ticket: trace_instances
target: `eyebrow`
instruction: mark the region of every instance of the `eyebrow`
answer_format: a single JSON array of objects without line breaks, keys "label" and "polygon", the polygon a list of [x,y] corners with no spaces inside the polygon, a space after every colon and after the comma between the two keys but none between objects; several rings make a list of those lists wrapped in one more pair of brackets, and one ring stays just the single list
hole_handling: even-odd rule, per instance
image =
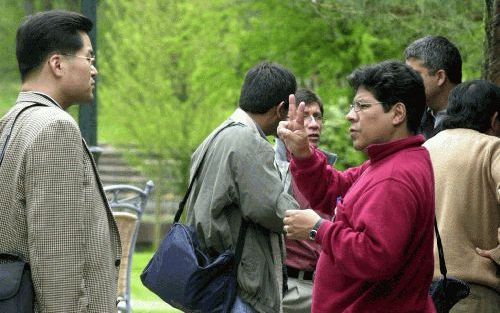
[{"label": "eyebrow", "polygon": [[354,102],[369,102],[370,100],[365,99],[361,98],[357,98],[359,99],[353,99]]}]

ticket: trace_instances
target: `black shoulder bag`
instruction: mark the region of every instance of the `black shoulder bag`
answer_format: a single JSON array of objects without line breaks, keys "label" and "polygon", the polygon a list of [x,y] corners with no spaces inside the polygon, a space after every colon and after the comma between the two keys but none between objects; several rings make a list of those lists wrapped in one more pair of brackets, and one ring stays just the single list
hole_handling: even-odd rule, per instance
[{"label": "black shoulder bag", "polygon": [[[0,312],[5,313],[30,313],[34,312],[34,292],[30,268],[29,264],[25,262],[17,255],[6,253],[0,253]],[[23,108],[18,112],[13,121],[3,147],[0,153],[0,166],[3,161],[4,155],[12,133],[15,123],[20,115],[26,110],[34,106],[43,106],[37,103],[34,103]]]},{"label": "black shoulder bag", "polygon": [[435,305],[437,313],[448,313],[455,304],[466,297],[470,294],[470,288],[466,282],[452,277],[447,277],[447,271],[442,243],[438,229],[436,220],[435,218],[434,225],[439,257],[440,273],[441,271],[442,277],[437,281],[432,283],[429,292]]},{"label": "black shoulder bag", "polygon": [[[141,274],[141,280],[144,285],[167,303],[185,312],[203,312],[212,313],[219,312],[223,313],[230,312],[235,300],[237,291],[237,270],[242,254],[248,222],[242,219],[235,251],[228,249],[215,257],[210,257],[200,249],[197,237],[196,230],[192,227],[179,223],[185,205],[195,181],[199,174],[207,152],[207,148],[192,178],[187,191],[179,205],[178,211],[175,216],[173,226],[163,240],[160,246]],[[207,145],[209,147],[217,135],[226,128],[235,124],[231,123],[218,130]]]}]

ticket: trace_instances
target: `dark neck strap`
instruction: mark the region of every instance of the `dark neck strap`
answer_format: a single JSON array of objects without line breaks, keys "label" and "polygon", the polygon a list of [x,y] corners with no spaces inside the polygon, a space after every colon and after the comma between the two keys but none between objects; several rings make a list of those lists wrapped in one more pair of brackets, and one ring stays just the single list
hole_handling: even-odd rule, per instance
[{"label": "dark neck strap", "polygon": [[[208,150],[211,145],[216,137],[225,129],[230,127],[236,125],[235,121],[228,124],[222,127],[215,133],[207,144],[202,156],[201,160],[198,165],[191,180],[187,190],[182,200],[179,204],[179,206],[174,218],[174,223],[178,223],[183,212],[184,208],[189,196],[195,181],[199,175]],[[237,266],[241,259],[245,239],[246,231],[248,226],[248,222],[243,217],[241,223],[235,251],[235,256],[236,266],[232,268],[235,275],[237,271]]]},{"label": "dark neck strap", "polygon": [[434,226],[436,237],[438,251],[439,259],[440,272],[444,277],[444,279],[446,279],[447,271],[442,243],[438,229],[436,218],[434,220]]}]

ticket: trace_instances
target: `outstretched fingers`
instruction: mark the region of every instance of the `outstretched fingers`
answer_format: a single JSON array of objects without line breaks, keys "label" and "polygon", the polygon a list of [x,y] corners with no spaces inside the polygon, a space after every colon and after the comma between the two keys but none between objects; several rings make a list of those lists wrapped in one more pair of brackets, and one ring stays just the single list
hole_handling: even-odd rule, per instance
[{"label": "outstretched fingers", "polygon": [[304,116],[305,104],[306,103],[302,102],[297,106],[296,101],[294,94],[290,94],[289,97],[289,101],[288,120],[292,123],[288,124],[288,129],[292,130],[290,131],[300,130],[304,128]]},{"label": "outstretched fingers", "polygon": [[295,112],[295,116],[296,115],[294,120],[296,129],[303,129],[304,127],[304,117],[305,103],[301,101],[298,107]]}]

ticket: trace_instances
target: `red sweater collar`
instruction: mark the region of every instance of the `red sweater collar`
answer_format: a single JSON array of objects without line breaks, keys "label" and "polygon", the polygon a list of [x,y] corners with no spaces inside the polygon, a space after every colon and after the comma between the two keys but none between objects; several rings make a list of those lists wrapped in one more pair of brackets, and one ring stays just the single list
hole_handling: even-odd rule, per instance
[{"label": "red sweater collar", "polygon": [[388,142],[380,144],[373,144],[367,147],[367,152],[369,157],[372,163],[373,163],[399,151],[404,149],[421,146],[425,141],[425,137],[422,135],[417,135],[415,136],[411,136],[406,138]]}]

